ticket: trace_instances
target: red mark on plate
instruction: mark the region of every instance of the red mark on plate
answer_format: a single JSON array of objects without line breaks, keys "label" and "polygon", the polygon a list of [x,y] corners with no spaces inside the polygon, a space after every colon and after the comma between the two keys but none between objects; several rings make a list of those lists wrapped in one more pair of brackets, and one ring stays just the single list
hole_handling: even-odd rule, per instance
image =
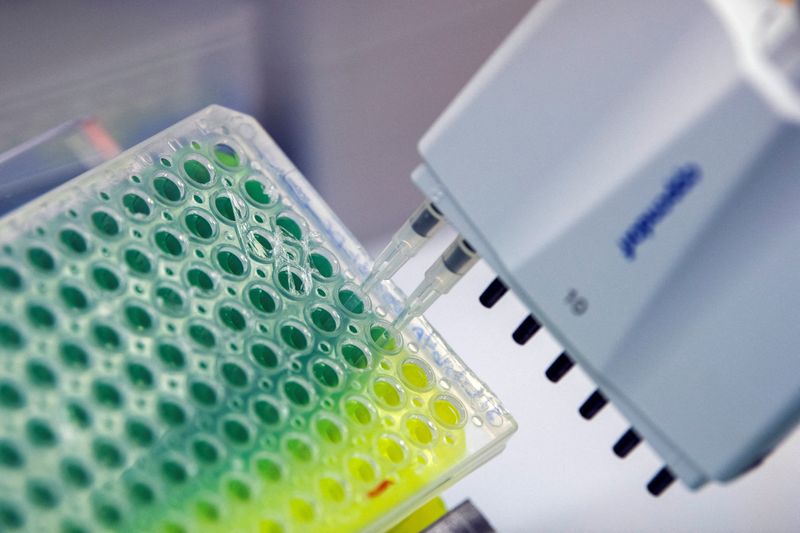
[{"label": "red mark on plate", "polygon": [[367,493],[369,498],[374,498],[378,496],[387,490],[394,482],[388,479],[384,479],[373,489]]}]

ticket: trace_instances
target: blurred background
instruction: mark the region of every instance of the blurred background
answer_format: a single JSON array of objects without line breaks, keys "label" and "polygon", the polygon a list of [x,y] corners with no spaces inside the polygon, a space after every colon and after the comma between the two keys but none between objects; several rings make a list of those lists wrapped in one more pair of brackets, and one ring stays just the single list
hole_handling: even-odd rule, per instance
[{"label": "blurred background", "polygon": [[[535,0],[421,0],[237,1],[180,0],[161,2],[7,0],[0,4],[0,214],[214,102],[254,115],[368,249],[375,251],[422,199],[408,175],[419,162],[415,143],[473,73],[528,10]],[[540,334],[522,349],[509,336],[527,311],[509,295],[491,313],[478,306],[477,297],[494,275],[480,263],[450,295],[432,307],[427,316],[476,372],[491,385],[520,423],[520,429],[503,454],[445,493],[451,505],[470,497],[500,531],[800,531],[800,514],[795,495],[800,487],[800,439],[796,434],[758,469],[727,487],[711,486],[695,495],[676,485],[658,501],[645,493],[644,484],[660,466],[658,458],[644,445],[623,463],[611,455],[610,447],[627,425],[611,405],[590,424],[580,419],[575,410],[594,387],[579,370],[573,370],[557,387],[546,382],[543,372],[560,350],[548,334]],[[452,235],[444,234],[397,278],[404,290],[412,289]]]},{"label": "blurred background", "polygon": [[[73,119],[96,117],[123,149],[131,146],[209,104],[218,103],[255,116],[359,238],[366,242],[396,228],[422,198],[407,176],[419,161],[415,143],[473,73],[533,4],[534,0],[464,1],[460,0],[352,1],[224,1],[193,0],[120,2],[99,0],[69,1],[30,0],[0,3],[0,153]],[[48,148],[1,166],[0,195],[21,201],[83,171],[70,152]],[[25,180],[25,187],[8,188],[11,181]]]}]

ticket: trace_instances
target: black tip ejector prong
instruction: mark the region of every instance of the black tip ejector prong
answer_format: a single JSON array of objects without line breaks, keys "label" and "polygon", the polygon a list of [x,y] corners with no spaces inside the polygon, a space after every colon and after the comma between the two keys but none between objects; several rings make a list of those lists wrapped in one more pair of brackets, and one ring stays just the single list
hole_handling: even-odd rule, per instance
[{"label": "black tip ejector prong", "polygon": [[595,390],[579,408],[579,412],[582,417],[587,420],[590,420],[607,404],[608,400],[599,390]]},{"label": "black tip ejector prong", "polygon": [[674,474],[670,471],[668,467],[664,466],[649,482],[647,485],[647,489],[650,494],[657,497],[661,495],[675,480]]},{"label": "black tip ejector prong", "polygon": [[479,297],[479,300],[482,305],[487,308],[491,308],[505,295],[508,290],[508,287],[497,276],[488,286]]},{"label": "black tip ejector prong", "polygon": [[570,357],[563,351],[545,371],[546,376],[551,382],[556,383],[562,379],[574,365],[574,363]]},{"label": "black tip ejector prong", "polygon": [[520,324],[513,333],[512,337],[515,342],[520,345],[523,345],[529,341],[536,332],[540,329],[541,325],[529,314]]},{"label": "black tip ejector prong", "polygon": [[633,428],[629,428],[618,440],[613,446],[613,452],[620,458],[626,458],[638,445],[642,439]]}]

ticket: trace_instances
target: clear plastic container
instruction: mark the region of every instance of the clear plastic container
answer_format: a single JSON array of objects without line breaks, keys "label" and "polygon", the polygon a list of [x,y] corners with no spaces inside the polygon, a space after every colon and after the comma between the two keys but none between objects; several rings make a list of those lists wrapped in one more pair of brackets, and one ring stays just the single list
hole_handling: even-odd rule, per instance
[{"label": "clear plastic container", "polygon": [[369,272],[369,257],[254,119],[214,105],[0,219],[0,530],[62,531],[347,531],[384,529],[498,452],[517,426],[488,388],[469,370],[423,318],[399,332],[388,323],[402,309],[403,295],[389,283],[363,294],[358,285]]}]

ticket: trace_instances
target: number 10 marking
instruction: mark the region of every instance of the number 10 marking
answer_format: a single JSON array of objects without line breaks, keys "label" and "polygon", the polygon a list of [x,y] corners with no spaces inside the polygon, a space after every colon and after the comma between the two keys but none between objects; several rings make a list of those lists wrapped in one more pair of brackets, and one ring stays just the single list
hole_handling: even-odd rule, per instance
[{"label": "number 10 marking", "polygon": [[576,289],[570,289],[565,299],[565,301],[574,315],[579,316],[584,314],[588,310],[589,304],[587,299],[579,294]]}]

